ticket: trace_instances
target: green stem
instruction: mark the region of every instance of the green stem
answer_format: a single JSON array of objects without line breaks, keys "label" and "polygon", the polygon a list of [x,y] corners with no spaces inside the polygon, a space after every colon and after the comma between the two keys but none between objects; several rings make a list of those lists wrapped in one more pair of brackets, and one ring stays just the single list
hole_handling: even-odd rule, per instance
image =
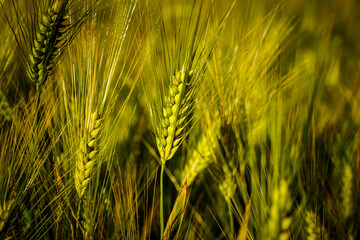
[{"label": "green stem", "polygon": [[38,82],[36,85],[36,91],[35,108],[34,125],[34,141],[33,158],[34,162],[35,160],[37,147],[37,143],[38,127],[38,118],[39,120],[38,114],[40,99],[40,85]]},{"label": "green stem", "polygon": [[163,207],[163,176],[165,164],[165,162],[162,162],[161,166],[160,179],[160,240],[162,239],[164,231],[164,224]]},{"label": "green stem", "polygon": [[234,228],[234,224],[232,212],[230,200],[228,202],[228,211],[230,223],[230,228],[231,238],[229,239],[234,239],[234,232],[235,232]]}]

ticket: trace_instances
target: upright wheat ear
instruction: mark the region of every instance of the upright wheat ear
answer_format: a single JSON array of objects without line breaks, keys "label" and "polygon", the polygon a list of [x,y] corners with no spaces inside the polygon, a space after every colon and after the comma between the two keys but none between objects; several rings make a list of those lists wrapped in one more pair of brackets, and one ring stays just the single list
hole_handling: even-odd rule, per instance
[{"label": "upright wheat ear", "polygon": [[171,80],[168,94],[165,98],[165,107],[163,107],[163,112],[161,120],[161,129],[159,129],[156,140],[158,149],[161,159],[163,163],[172,158],[179,146],[184,136],[184,129],[188,123],[187,119],[191,112],[192,108],[192,94],[190,82],[190,75],[183,71],[181,72],[177,72]]},{"label": "upright wheat ear", "polygon": [[66,15],[64,9],[60,10],[61,5],[57,0],[54,5],[48,9],[48,11],[42,15],[38,31],[36,32],[36,36],[32,44],[31,53],[30,52],[28,67],[29,67],[28,72],[31,80],[37,84],[40,84],[46,80],[53,66],[52,61],[57,52],[59,43],[62,35],[63,34],[62,29],[66,26],[63,24],[66,19]]},{"label": "upright wheat ear", "polygon": [[99,151],[98,146],[98,139],[99,139],[103,121],[99,112],[95,111],[92,115],[91,118],[87,133],[80,148],[81,148],[77,155],[76,167],[75,172],[75,187],[80,199],[84,195],[89,183],[91,175],[92,174],[96,164],[96,159]]},{"label": "upright wheat ear", "polygon": [[307,223],[306,229],[307,235],[307,240],[316,240],[318,237],[320,231],[318,225],[315,213],[311,211],[307,211],[306,214],[305,222]]},{"label": "upright wheat ear", "polygon": [[272,199],[270,211],[270,216],[268,224],[268,235],[269,239],[273,239],[286,240],[290,238],[289,229],[292,222],[292,218],[289,214],[291,210],[292,206],[292,201],[287,182],[285,181],[280,181],[280,185],[273,190],[272,195]]},{"label": "upright wheat ear", "polygon": [[352,170],[349,164],[345,164],[344,169],[342,181],[343,185],[341,194],[342,198],[342,208],[343,214],[345,219],[351,216],[353,210],[352,197],[352,189],[353,185],[352,183],[353,177]]}]

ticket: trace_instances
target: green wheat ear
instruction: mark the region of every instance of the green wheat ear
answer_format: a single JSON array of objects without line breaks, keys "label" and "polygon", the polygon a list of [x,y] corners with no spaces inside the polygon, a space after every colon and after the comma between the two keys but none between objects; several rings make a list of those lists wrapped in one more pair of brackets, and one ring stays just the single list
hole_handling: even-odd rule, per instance
[{"label": "green wheat ear", "polygon": [[342,198],[342,206],[343,214],[345,219],[349,217],[352,213],[353,209],[352,202],[352,181],[353,177],[352,170],[349,164],[345,164],[344,169],[343,177],[342,180],[343,186],[341,194]]},{"label": "green wheat ear", "polygon": [[311,211],[307,211],[305,220],[307,224],[306,228],[307,236],[307,240],[316,240],[317,238],[317,232],[318,232],[316,220],[316,215]]},{"label": "green wheat ear", "polygon": [[52,7],[48,8],[47,12],[42,14],[40,22],[38,31],[36,32],[36,36],[32,44],[31,51],[29,56],[28,69],[28,73],[31,80],[37,84],[41,84],[46,80],[50,73],[53,66],[53,60],[55,57],[59,48],[58,44],[61,42],[61,38],[63,34],[63,29],[67,26],[63,23],[66,21],[67,17],[65,9],[67,1],[61,4],[57,0]]},{"label": "green wheat ear", "polygon": [[0,120],[11,121],[12,119],[12,110],[6,98],[6,97],[0,89]]},{"label": "green wheat ear", "polygon": [[8,201],[4,201],[3,204],[0,204],[0,232],[2,231],[5,225],[10,214],[10,213],[14,200],[12,199]]},{"label": "green wheat ear", "polygon": [[98,140],[101,134],[101,130],[103,121],[100,112],[96,111],[91,116],[90,124],[86,135],[81,146],[81,148],[77,155],[75,174],[74,179],[75,177],[75,187],[78,194],[79,198],[82,198],[89,184],[91,176],[95,168],[96,164],[97,157],[99,149]]},{"label": "green wheat ear", "polygon": [[190,79],[192,74],[185,71],[178,72],[171,79],[168,93],[165,97],[163,112],[161,118],[161,127],[158,132],[156,139],[158,150],[160,154],[161,160],[164,163],[173,157],[185,135],[184,132],[184,128],[190,123],[188,118],[192,110],[192,91],[190,83]]},{"label": "green wheat ear", "polygon": [[192,152],[184,168],[182,175],[182,181],[186,181],[184,180],[187,179],[187,185],[191,185],[198,175],[202,173],[213,161],[211,157],[211,153],[209,145],[210,143],[204,134],[202,134],[198,142],[196,147]]},{"label": "green wheat ear", "polygon": [[272,194],[272,199],[270,211],[270,216],[268,224],[268,239],[275,239],[286,240],[290,238],[289,229],[292,222],[292,218],[289,214],[291,210],[292,206],[292,201],[287,182],[283,180],[280,182],[280,186],[275,188]]}]

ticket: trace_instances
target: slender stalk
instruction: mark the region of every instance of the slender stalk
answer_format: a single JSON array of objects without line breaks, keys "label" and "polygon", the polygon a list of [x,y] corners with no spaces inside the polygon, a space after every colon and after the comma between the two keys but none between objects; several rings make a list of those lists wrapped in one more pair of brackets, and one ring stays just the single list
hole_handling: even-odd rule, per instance
[{"label": "slender stalk", "polygon": [[163,207],[163,175],[164,171],[165,163],[163,160],[161,165],[160,180],[160,240],[162,239],[164,231],[164,224]]},{"label": "slender stalk", "polygon": [[40,85],[38,82],[36,85],[36,97],[35,108],[34,125],[34,141],[33,158],[35,159],[36,150],[37,148],[37,141],[38,129],[37,131],[38,123],[38,118],[39,120],[38,114],[40,99]]},{"label": "slender stalk", "polygon": [[229,201],[228,203],[228,211],[230,223],[230,231],[231,235],[230,239],[234,239],[235,230],[234,229],[234,223],[232,211],[231,207],[231,203]]}]

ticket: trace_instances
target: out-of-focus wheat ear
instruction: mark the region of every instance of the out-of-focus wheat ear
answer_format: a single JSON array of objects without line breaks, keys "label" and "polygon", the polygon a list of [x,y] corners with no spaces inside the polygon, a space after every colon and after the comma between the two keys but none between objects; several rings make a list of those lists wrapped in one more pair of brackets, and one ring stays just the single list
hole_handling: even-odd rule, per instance
[{"label": "out-of-focus wheat ear", "polygon": [[342,190],[341,194],[342,200],[342,208],[343,214],[345,219],[351,216],[353,210],[352,197],[352,189],[353,185],[352,183],[353,179],[353,175],[352,170],[349,164],[345,164],[344,169],[342,180]]},{"label": "out-of-focus wheat ear", "polygon": [[3,120],[8,122],[12,121],[12,110],[6,98],[6,97],[0,89],[0,123]]},{"label": "out-of-focus wheat ear", "polygon": [[203,134],[200,138],[196,147],[192,152],[188,161],[187,161],[183,171],[182,177],[183,181],[187,178],[187,181],[188,185],[191,185],[197,176],[203,172],[212,162],[211,153],[210,149],[209,144],[205,135]]},{"label": "out-of-focus wheat ear", "polygon": [[63,23],[66,21],[67,17],[65,9],[67,1],[56,1],[53,6],[49,8],[46,12],[41,15],[41,19],[32,44],[31,51],[28,62],[28,72],[30,79],[38,85],[44,82],[50,74],[53,67],[53,60],[59,48],[58,45],[61,41],[61,36],[64,34],[63,29],[67,26]]},{"label": "out-of-focus wheat ear", "polygon": [[5,201],[1,204],[0,202],[0,232],[2,231],[7,221],[10,214],[11,210],[14,200],[12,199],[8,201]]},{"label": "out-of-focus wheat ear", "polygon": [[163,111],[161,118],[161,126],[158,131],[156,140],[161,159],[163,163],[172,158],[186,134],[185,129],[190,122],[189,119],[192,109],[192,98],[193,94],[192,87],[190,83],[191,73],[184,71],[178,71],[171,79],[167,95],[165,97]]},{"label": "out-of-focus wheat ear", "polygon": [[309,240],[314,240],[318,239],[320,230],[319,229],[317,220],[316,215],[315,213],[311,211],[307,211],[306,214],[305,220],[306,224],[306,235],[307,233],[306,239]]},{"label": "out-of-focus wheat ear", "polygon": [[292,222],[292,217],[290,213],[292,206],[292,201],[287,182],[282,180],[279,185],[273,190],[272,194],[272,198],[270,211],[270,215],[268,225],[268,238],[273,239],[286,240],[290,238],[289,228]]},{"label": "out-of-focus wheat ear", "polygon": [[86,136],[85,136],[83,141],[78,152],[77,156],[74,180],[75,182],[75,187],[79,198],[81,199],[85,192],[88,186],[91,176],[95,169],[97,157],[98,156],[99,146],[98,141],[101,134],[103,120],[101,115],[99,111],[95,111],[91,116],[90,124],[89,125]]},{"label": "out-of-focus wheat ear", "polygon": [[231,202],[231,198],[233,195],[236,189],[236,184],[234,180],[236,177],[236,168],[233,168],[233,166],[229,166],[229,167],[225,165],[223,168],[224,176],[224,180],[220,183],[219,188],[220,191],[224,197],[227,202],[229,203]]}]

